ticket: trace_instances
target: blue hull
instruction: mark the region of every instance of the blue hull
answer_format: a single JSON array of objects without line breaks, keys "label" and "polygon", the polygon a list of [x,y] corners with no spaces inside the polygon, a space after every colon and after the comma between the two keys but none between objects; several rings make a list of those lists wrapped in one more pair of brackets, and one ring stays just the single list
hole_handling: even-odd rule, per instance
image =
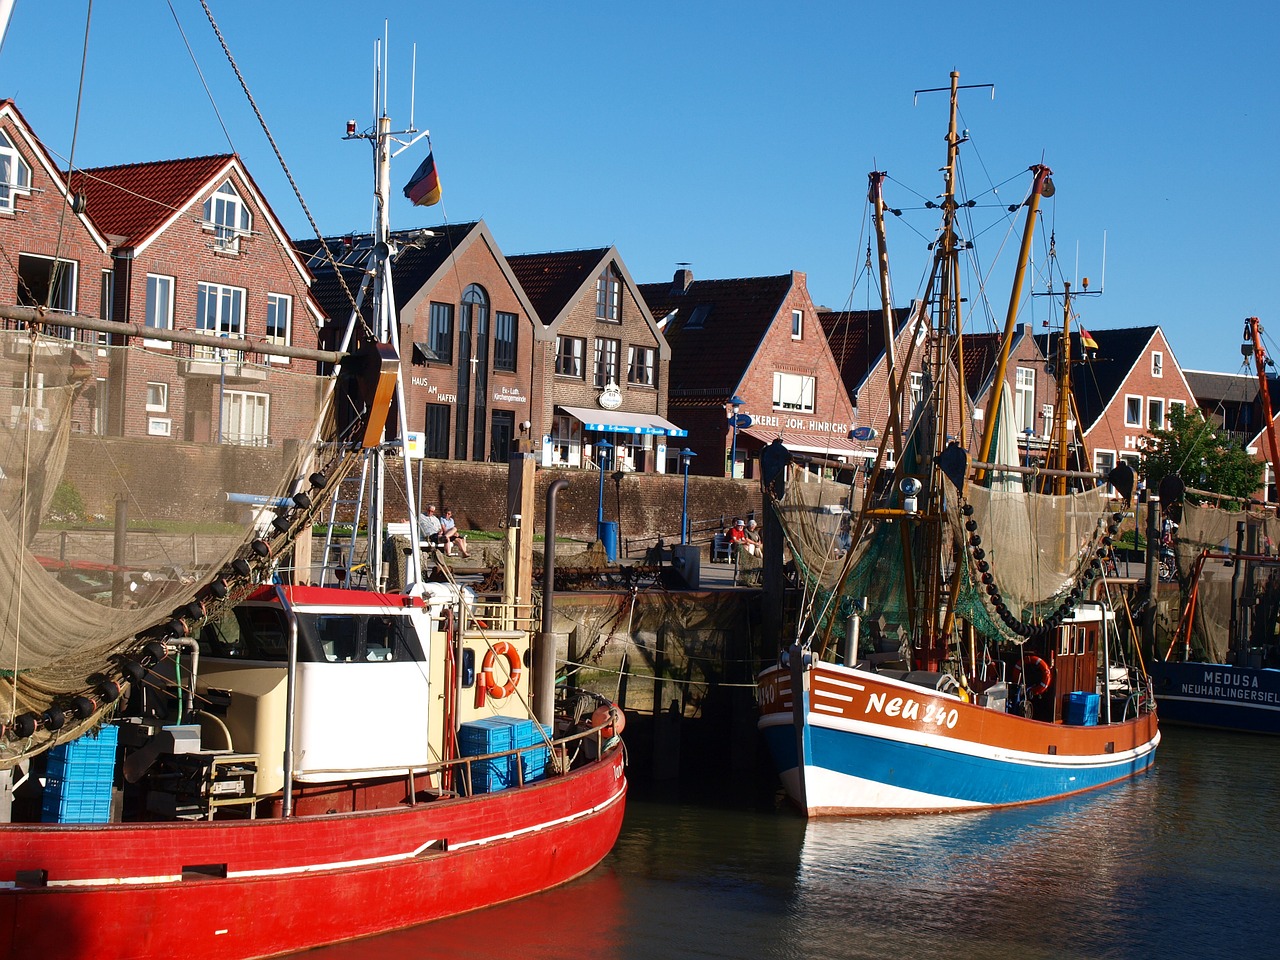
[{"label": "blue hull", "polygon": [[1280,735],[1280,670],[1250,668],[1209,662],[1152,662],[1150,668],[1161,721],[1265,734]]},{"label": "blue hull", "polygon": [[[1035,803],[1099,787],[1145,772],[1155,760],[1155,747],[1136,756],[1093,763],[1062,764],[1048,759],[1038,762],[996,759],[809,724],[807,732],[808,766],[838,777],[852,777],[925,798],[936,798],[938,807],[961,806],[987,807]],[[796,732],[788,723],[762,729],[780,774],[795,771],[797,763]]]}]

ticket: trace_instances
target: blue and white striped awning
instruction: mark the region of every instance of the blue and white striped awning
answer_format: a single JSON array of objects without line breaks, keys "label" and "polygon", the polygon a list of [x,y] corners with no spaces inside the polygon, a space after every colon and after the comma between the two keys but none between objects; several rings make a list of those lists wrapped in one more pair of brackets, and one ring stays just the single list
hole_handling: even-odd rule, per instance
[{"label": "blue and white striped awning", "polygon": [[578,407],[560,406],[560,410],[582,422],[584,429],[595,432],[641,434],[659,436],[688,437],[688,431],[680,428],[656,414],[630,412]]}]

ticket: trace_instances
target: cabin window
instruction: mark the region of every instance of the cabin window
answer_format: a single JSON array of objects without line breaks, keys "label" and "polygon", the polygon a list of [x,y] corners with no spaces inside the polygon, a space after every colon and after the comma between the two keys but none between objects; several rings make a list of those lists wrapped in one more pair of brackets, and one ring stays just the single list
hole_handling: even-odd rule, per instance
[{"label": "cabin window", "polygon": [[299,660],[305,662],[356,663],[423,660],[422,653],[410,620],[405,616],[386,613],[344,614],[299,614]]},{"label": "cabin window", "polygon": [[461,685],[464,688],[469,688],[474,686],[476,681],[476,657],[474,649],[470,648],[464,648],[462,652]]},{"label": "cabin window", "polygon": [[289,629],[282,611],[272,607],[241,606],[228,611],[217,620],[206,623],[200,632],[199,643],[203,655],[266,661],[287,661]]}]

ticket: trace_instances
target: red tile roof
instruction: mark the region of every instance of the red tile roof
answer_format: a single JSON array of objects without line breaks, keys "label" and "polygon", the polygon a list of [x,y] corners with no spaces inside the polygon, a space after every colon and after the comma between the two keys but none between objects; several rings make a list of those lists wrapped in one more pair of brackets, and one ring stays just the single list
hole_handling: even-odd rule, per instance
[{"label": "red tile roof", "polygon": [[586,279],[602,270],[602,262],[611,248],[593,249],[508,256],[507,262],[536,310],[539,318],[544,325],[550,325],[570,303]]},{"label": "red tile roof", "polygon": [[[672,349],[668,393],[672,407],[715,397],[722,406],[736,391],[769,327],[777,317],[793,284],[792,274],[778,276],[736,279],[692,281],[685,290],[672,282],[641,284],[638,288],[657,322],[669,317],[663,332]],[[690,327],[689,322],[699,308],[701,325]]]},{"label": "red tile roof", "polygon": [[[882,314],[880,310],[856,311],[819,311],[818,317],[846,388],[852,397],[857,395],[868,375],[879,366],[885,352]],[[910,308],[894,308],[893,315],[895,332],[899,335],[910,316]]]},{"label": "red tile roof", "polygon": [[234,154],[104,167],[73,171],[67,176],[71,191],[85,193],[87,200],[87,212],[91,220],[107,235],[125,238],[124,245],[135,247],[151,236],[178,211],[189,205],[207,183],[235,160]]}]

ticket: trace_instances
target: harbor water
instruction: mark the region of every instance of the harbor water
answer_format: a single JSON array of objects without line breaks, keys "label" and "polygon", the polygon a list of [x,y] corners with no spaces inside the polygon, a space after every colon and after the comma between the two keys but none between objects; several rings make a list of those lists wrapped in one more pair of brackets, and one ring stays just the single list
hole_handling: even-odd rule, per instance
[{"label": "harbor water", "polygon": [[622,835],[614,851],[595,871],[562,889],[481,912],[385,936],[309,952],[313,960],[485,960],[517,957],[536,960],[581,956],[599,960],[890,958],[1201,958],[1280,955],[1280,740],[1167,726],[1154,770],[1141,778],[1068,800],[1004,811],[905,818],[837,818],[804,822],[765,784],[657,795],[650,787],[633,787]]}]

